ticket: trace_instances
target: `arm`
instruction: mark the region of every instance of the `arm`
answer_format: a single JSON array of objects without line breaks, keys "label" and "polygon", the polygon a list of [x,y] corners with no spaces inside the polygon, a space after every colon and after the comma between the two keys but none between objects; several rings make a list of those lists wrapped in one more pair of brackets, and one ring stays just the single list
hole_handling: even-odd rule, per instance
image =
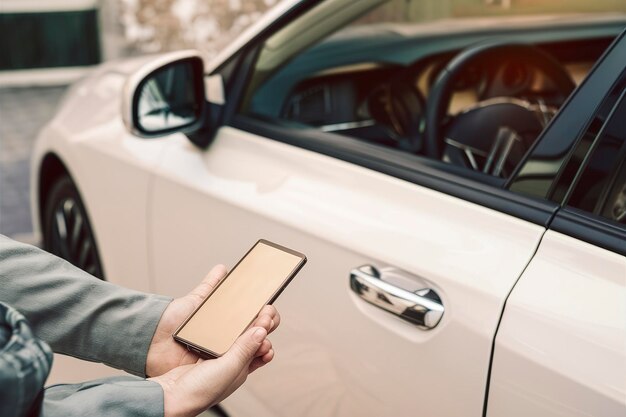
[{"label": "arm", "polygon": [[89,381],[84,383],[55,385],[45,389],[39,416],[44,417],[65,417],[84,416],[155,417],[164,415],[164,404],[163,391],[160,385],[151,381],[129,376],[123,376]]},{"label": "arm", "polygon": [[200,359],[194,363],[177,367],[162,375],[151,380],[146,380],[130,376],[109,378],[68,385],[56,385],[46,389],[39,413],[40,417],[116,416],[141,417],[191,417],[222,401],[238,388],[246,379],[248,375],[264,362],[259,353],[268,342],[266,329],[254,326],[239,337],[232,348],[220,358],[205,361]]},{"label": "arm", "polygon": [[[193,416],[228,396],[244,382],[248,374],[272,360],[274,353],[266,334],[278,326],[280,317],[273,307],[267,306],[261,311],[252,328],[247,330],[223,357],[205,362],[172,341],[172,328],[194,309],[226,272],[223,266],[215,267],[200,285],[189,294],[172,302],[168,299],[123,289],[96,279],[54,256],[27,245],[20,244],[0,235],[0,299],[22,310],[31,321],[35,333],[52,344],[54,350],[90,360],[97,360],[142,374],[145,368],[151,368],[150,374],[157,376],[151,381],[130,377],[109,378],[72,385],[56,385],[45,390],[38,414],[47,417],[69,417],[86,415],[161,416]],[[24,374],[9,373],[8,378],[0,378],[0,384],[23,380]],[[16,384],[17,389],[24,389],[23,384]],[[48,372],[49,364],[41,372]]]},{"label": "arm", "polygon": [[92,361],[97,361],[139,375],[145,375],[146,359],[153,335],[163,312],[170,303],[170,298],[147,294],[123,288],[97,279],[61,259],[29,245],[19,243],[0,235],[0,300],[13,306],[27,317],[36,335],[50,344],[53,351]]},{"label": "arm", "polygon": [[44,390],[42,388],[52,365],[52,352],[46,343],[35,337],[25,317],[10,306],[0,302],[0,415],[4,417],[15,417],[38,416],[53,417],[104,416],[108,415],[136,417],[146,416],[155,417],[162,416],[164,411],[164,392],[157,383],[130,376],[103,379],[70,385],[57,385]]}]

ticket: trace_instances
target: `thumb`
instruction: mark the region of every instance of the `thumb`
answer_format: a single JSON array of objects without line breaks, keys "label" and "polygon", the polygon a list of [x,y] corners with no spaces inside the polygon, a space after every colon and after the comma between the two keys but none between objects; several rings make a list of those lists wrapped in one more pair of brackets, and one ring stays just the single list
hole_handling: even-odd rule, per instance
[{"label": "thumb", "polygon": [[235,362],[238,367],[246,367],[253,360],[257,351],[267,336],[267,330],[261,327],[253,327],[242,334],[235,342],[232,347],[228,350],[224,356],[227,360]]},{"label": "thumb", "polygon": [[188,295],[192,300],[195,307],[201,304],[204,300],[211,292],[216,285],[225,277],[227,273],[227,269],[224,265],[218,264],[210,270],[210,271],[200,284],[189,293]]}]

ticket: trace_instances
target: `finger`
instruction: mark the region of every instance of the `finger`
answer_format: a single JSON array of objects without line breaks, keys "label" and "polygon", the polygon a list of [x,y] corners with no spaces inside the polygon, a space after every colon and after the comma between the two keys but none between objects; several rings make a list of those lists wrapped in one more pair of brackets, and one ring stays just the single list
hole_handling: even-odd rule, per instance
[{"label": "finger", "polygon": [[269,339],[265,339],[255,354],[255,357],[261,357],[271,350],[272,348],[272,344],[270,340]]},{"label": "finger", "polygon": [[260,359],[262,358],[255,358],[251,363],[248,368],[248,372],[249,374],[254,372],[258,369],[265,365],[265,363]]},{"label": "finger", "polygon": [[269,363],[270,362],[274,359],[275,355],[275,353],[274,349],[270,349],[270,351],[260,358],[265,364]]},{"label": "finger", "polygon": [[273,324],[272,318],[268,315],[263,314],[265,315],[259,315],[255,320],[253,323],[252,327],[262,327],[269,333],[272,327],[272,322]]},{"label": "finger", "polygon": [[217,284],[226,276],[227,272],[227,268],[222,264],[218,264],[212,268],[199,285],[191,291],[189,295],[194,298],[194,302],[196,306],[200,304],[210,293]]},{"label": "finger", "polygon": [[259,327],[253,327],[241,335],[227,352],[220,359],[230,362],[230,366],[238,373],[242,370],[241,369],[248,366],[255,356],[255,354],[261,346],[267,335],[266,329]]},{"label": "finger", "polygon": [[270,329],[269,328],[269,332],[271,332],[277,328],[280,323],[280,315],[277,310],[273,305],[265,305],[259,314],[259,316],[263,315],[267,315],[270,316],[273,323]]},{"label": "finger", "polygon": [[274,357],[274,351],[272,348],[271,350],[261,357],[258,357],[253,360],[248,368],[248,372],[251,373],[255,371],[261,367],[271,362]]},{"label": "finger", "polygon": [[244,382],[248,374],[249,366],[253,359],[256,352],[261,346],[267,335],[266,329],[255,327],[248,330],[242,334],[225,354],[218,358],[210,360],[198,360],[189,373],[185,375],[187,381],[193,381],[190,383],[194,388],[194,390],[198,390],[208,397],[214,398],[224,394],[225,390],[235,389]]}]

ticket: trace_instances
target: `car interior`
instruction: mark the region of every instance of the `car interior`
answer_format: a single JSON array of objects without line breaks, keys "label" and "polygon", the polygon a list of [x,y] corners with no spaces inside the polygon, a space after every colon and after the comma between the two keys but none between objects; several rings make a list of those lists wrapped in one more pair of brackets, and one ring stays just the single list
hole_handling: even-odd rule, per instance
[{"label": "car interior", "polygon": [[300,32],[293,33],[291,24],[267,40],[259,55],[249,89],[242,106],[247,114],[309,129],[346,136],[377,145],[401,150],[503,179],[509,177],[547,124],[623,27],[625,21],[623,15],[593,20],[558,16],[548,21],[531,17],[505,19],[504,27],[491,27],[488,19],[457,19],[453,22],[379,22],[381,1],[349,2],[327,1],[323,10],[305,15],[315,25],[309,31],[296,19]]}]

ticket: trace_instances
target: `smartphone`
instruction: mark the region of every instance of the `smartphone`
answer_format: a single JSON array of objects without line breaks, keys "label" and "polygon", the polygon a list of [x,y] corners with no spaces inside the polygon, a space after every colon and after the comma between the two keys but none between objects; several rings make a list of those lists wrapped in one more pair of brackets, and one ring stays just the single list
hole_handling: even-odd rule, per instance
[{"label": "smartphone", "polygon": [[305,255],[267,240],[261,239],[253,246],[235,266],[216,286],[204,301],[180,326],[173,335],[174,339],[185,345],[191,350],[204,357],[218,357],[224,354],[241,334],[248,328],[262,308],[276,299],[307,261]]}]

